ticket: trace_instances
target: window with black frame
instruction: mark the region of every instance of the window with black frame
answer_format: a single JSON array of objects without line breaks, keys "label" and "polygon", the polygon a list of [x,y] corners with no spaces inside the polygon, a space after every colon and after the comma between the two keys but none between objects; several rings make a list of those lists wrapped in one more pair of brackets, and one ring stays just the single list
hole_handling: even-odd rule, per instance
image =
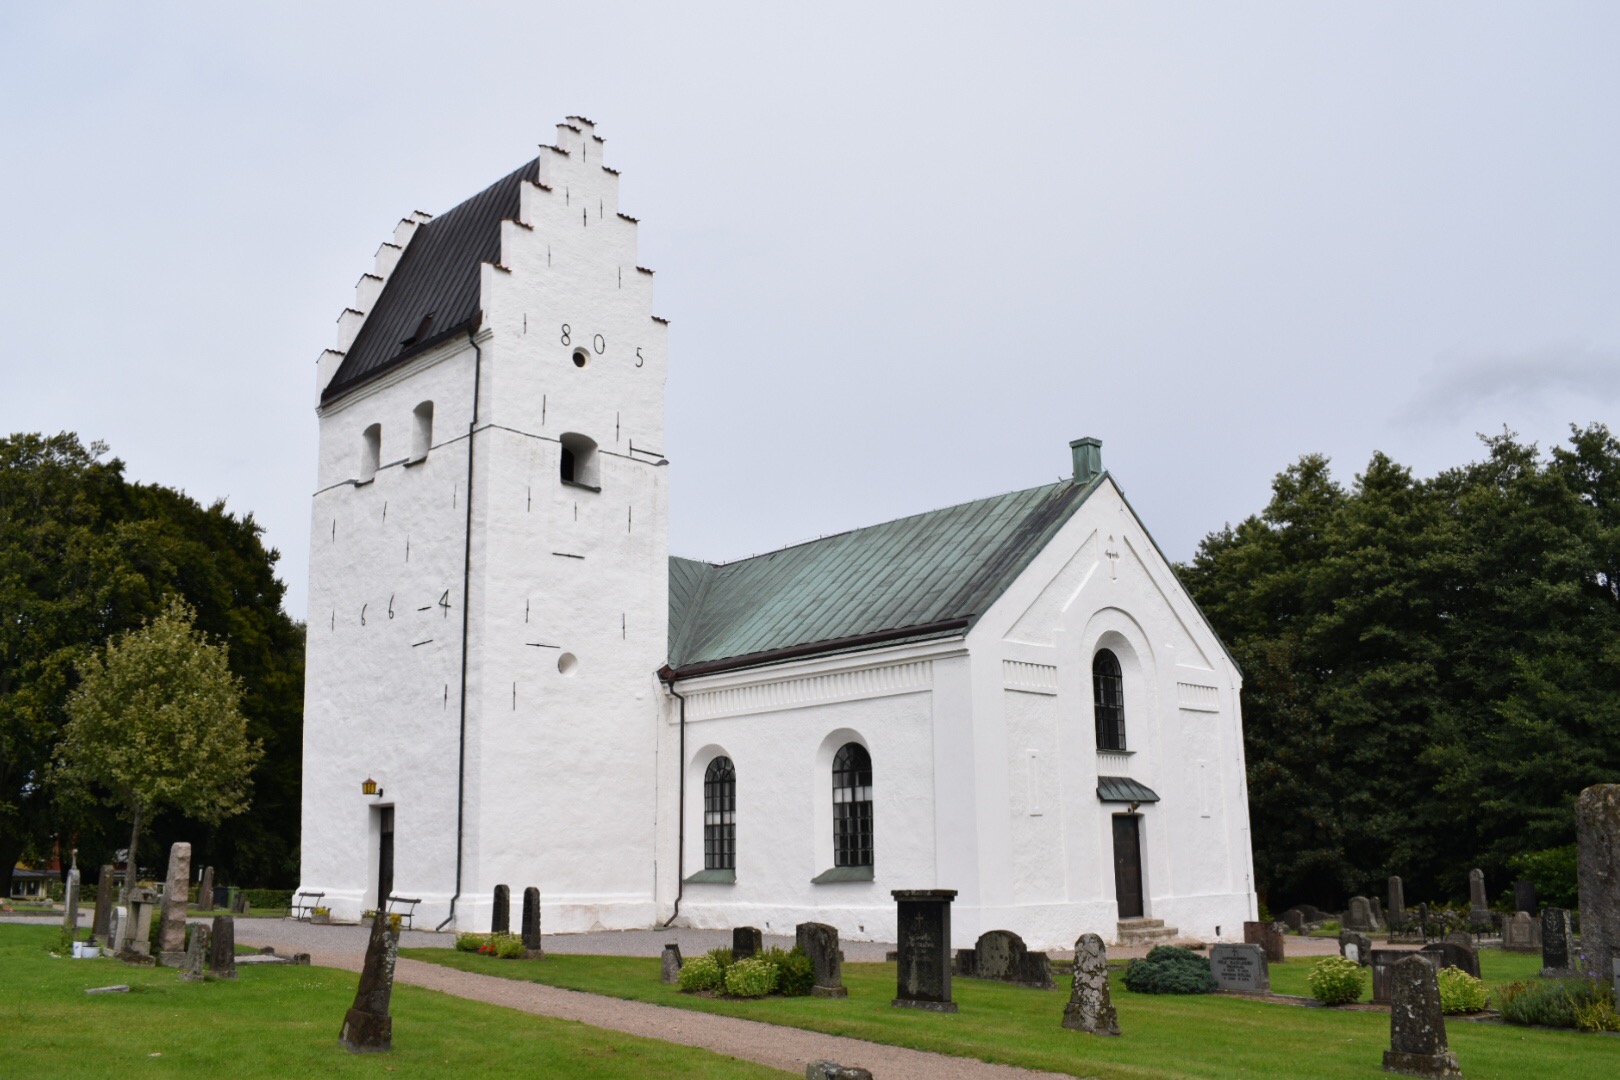
[{"label": "window with black frame", "polygon": [[1094,706],[1097,749],[1120,751],[1126,750],[1122,671],[1118,659],[1110,650],[1102,649],[1095,654],[1093,666]]},{"label": "window with black frame", "polygon": [[872,763],[866,747],[850,742],[838,750],[833,763],[833,813],[835,867],[873,866],[873,841]]},{"label": "window with black frame", "polygon": [[707,767],[704,782],[704,866],[706,870],[735,869],[735,816],[736,786],[734,766],[730,758],[722,756],[714,759]]}]

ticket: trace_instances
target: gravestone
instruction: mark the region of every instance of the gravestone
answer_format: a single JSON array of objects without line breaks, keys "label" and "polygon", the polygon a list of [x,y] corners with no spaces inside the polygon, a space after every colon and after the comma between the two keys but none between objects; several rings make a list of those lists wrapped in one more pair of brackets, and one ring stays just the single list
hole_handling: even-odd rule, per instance
[{"label": "gravestone", "polygon": [[865,1068],[840,1065],[830,1061],[823,1060],[810,1063],[806,1066],[805,1076],[806,1080],[873,1080],[871,1072]]},{"label": "gravestone", "polygon": [[397,937],[385,912],[379,911],[373,918],[366,956],[354,1004],[347,1012],[340,1033],[340,1044],[354,1053],[391,1051],[391,1021],[389,1006],[397,956]]},{"label": "gravestone", "polygon": [[1388,879],[1388,913],[1392,924],[1405,921],[1404,884],[1401,877],[1393,875]]},{"label": "gravestone", "polygon": [[115,907],[113,880],[113,867],[109,864],[103,864],[98,874],[96,904],[91,931],[90,941],[94,943],[100,941],[111,942],[111,917]]},{"label": "gravestone", "polygon": [[1384,1071],[1431,1078],[1462,1076],[1457,1060],[1448,1047],[1435,968],[1420,958],[1409,955],[1394,965],[1391,981],[1391,1047],[1383,1056]]},{"label": "gravestone", "polygon": [[1212,945],[1209,955],[1210,967],[1218,989],[1246,992],[1270,992],[1269,969],[1264,950],[1257,944],[1228,944]]},{"label": "gravestone", "polygon": [[1285,951],[1284,936],[1280,929],[1282,923],[1267,923],[1246,921],[1243,925],[1244,929],[1244,943],[1259,945],[1264,949],[1268,963],[1279,963],[1285,961]]},{"label": "gravestone", "polygon": [[1480,977],[1478,953],[1471,945],[1448,939],[1444,941],[1429,943],[1418,952],[1426,956],[1432,957],[1436,969],[1447,967],[1455,967],[1465,971],[1476,978]]},{"label": "gravestone", "polygon": [[186,918],[189,894],[191,845],[185,842],[176,842],[171,848],[166,882],[163,894],[158,946],[160,960],[166,966],[176,966],[184,960]]},{"label": "gravestone", "polygon": [[897,903],[898,964],[897,993],[891,1005],[955,1013],[958,1008],[951,995],[951,904],[957,890],[892,890],[891,894]]},{"label": "gravestone", "polygon": [[215,977],[223,979],[236,979],[236,971],[234,928],[234,918],[228,914],[214,917],[210,936],[211,950],[209,967]]},{"label": "gravestone", "polygon": [[1588,786],[1576,800],[1578,879],[1582,953],[1589,973],[1600,979],[1613,970],[1616,959],[1620,959],[1620,783]]},{"label": "gravestone", "polygon": [[541,896],[538,888],[531,886],[526,888],[523,896],[522,919],[521,927],[523,944],[526,958],[543,958],[541,934]]},{"label": "gravestone", "polygon": [[1515,910],[1529,913],[1533,916],[1539,914],[1539,899],[1533,882],[1527,879],[1521,879],[1514,884]]},{"label": "gravestone", "polygon": [[215,875],[213,866],[209,866],[204,869],[198,894],[197,907],[203,910],[211,910],[213,906],[213,884]]},{"label": "gravestone", "polygon": [[1540,931],[1540,923],[1526,911],[1520,910],[1504,922],[1502,948],[1507,951],[1528,952],[1537,952],[1541,950]]},{"label": "gravestone", "polygon": [[1372,925],[1372,929],[1377,930],[1385,926],[1385,918],[1381,902],[1378,897],[1371,897],[1369,900],[1371,911]]},{"label": "gravestone", "polygon": [[494,888],[493,896],[491,934],[504,934],[509,933],[510,925],[510,906],[509,887],[504,884],[497,884]]},{"label": "gravestone", "polygon": [[755,955],[763,950],[762,932],[758,928],[747,926],[734,928],[732,950],[734,960],[741,960]]},{"label": "gravestone", "polygon": [[105,951],[107,955],[116,955],[127,917],[125,908],[115,906],[109,913],[107,926],[106,947]]},{"label": "gravestone", "polygon": [[814,973],[812,996],[835,998],[847,998],[848,992],[842,982],[842,959],[838,931],[831,925],[813,922],[799,923],[796,928],[796,944],[810,959]]},{"label": "gravestone", "polygon": [[1309,923],[1325,921],[1328,914],[1310,904],[1299,905],[1305,922]]},{"label": "gravestone", "polygon": [[1339,937],[1340,955],[1364,967],[1370,966],[1371,962],[1372,942],[1370,937],[1362,933],[1351,931],[1343,931]]},{"label": "gravestone", "polygon": [[70,940],[76,940],[79,920],[80,882],[80,874],[76,864],[76,852],[74,852],[74,863],[68,872],[64,894],[63,932],[70,936]]},{"label": "gravestone", "polygon": [[204,981],[206,961],[209,954],[209,928],[201,923],[190,927],[189,941],[179,975],[185,981]]},{"label": "gravestone", "polygon": [[959,950],[957,956],[956,975],[997,980],[1040,989],[1052,989],[1049,959],[1042,953],[1030,953],[1020,936],[1013,932],[1004,930],[991,930],[980,936],[974,949]]},{"label": "gravestone", "polygon": [[683,962],[678,943],[667,943],[664,947],[661,954],[661,982],[668,984],[673,984],[678,982],[679,971]]},{"label": "gravestone", "polygon": [[1543,968],[1541,973],[1543,977],[1553,978],[1567,976],[1571,971],[1570,957],[1571,921],[1567,909],[1548,907],[1542,910],[1541,928]]},{"label": "gravestone", "polygon": [[1475,939],[1473,935],[1464,931],[1454,931],[1445,936],[1444,941],[1468,948],[1475,948]]},{"label": "gravestone", "polygon": [[1116,1010],[1112,1004],[1108,978],[1106,947],[1100,936],[1089,932],[1076,940],[1070,998],[1065,1007],[1062,1028],[1115,1037],[1120,1034]]},{"label": "gravestone", "polygon": [[1391,981],[1394,965],[1402,959],[1406,957],[1420,954],[1412,950],[1396,949],[1372,949],[1371,954],[1372,980],[1372,1003],[1386,1005],[1390,1004]]},{"label": "gravestone", "polygon": [[1470,921],[1478,923],[1489,919],[1489,905],[1487,900],[1484,876],[1482,871],[1476,868],[1469,871]]},{"label": "gravestone", "polygon": [[1428,908],[1426,902],[1420,902],[1417,906],[1418,921],[1423,939],[1427,940],[1429,931],[1428,928]]},{"label": "gravestone", "polygon": [[1281,920],[1293,931],[1297,933],[1302,932],[1304,927],[1304,913],[1298,908],[1292,908],[1282,913]]},{"label": "gravestone", "polygon": [[1372,919],[1370,905],[1367,898],[1363,896],[1352,896],[1349,901],[1349,907],[1344,924],[1344,928],[1359,931],[1369,931],[1375,928]]},{"label": "gravestone", "polygon": [[158,901],[158,892],[149,888],[137,886],[129,890],[128,914],[121,929],[122,939],[117,948],[119,958],[150,962],[150,932],[154,914]]}]

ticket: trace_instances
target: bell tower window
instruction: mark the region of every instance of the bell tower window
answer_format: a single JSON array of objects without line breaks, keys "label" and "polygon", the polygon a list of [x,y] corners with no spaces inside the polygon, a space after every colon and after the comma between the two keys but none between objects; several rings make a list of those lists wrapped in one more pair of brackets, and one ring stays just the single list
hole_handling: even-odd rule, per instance
[{"label": "bell tower window", "polygon": [[381,437],[381,424],[375,423],[366,428],[362,434],[362,441],[359,470],[357,480],[361,483],[368,483],[374,479],[380,465]]},{"label": "bell tower window", "polygon": [[600,491],[597,443],[585,436],[574,433],[568,433],[561,436],[560,479],[564,484],[594,491]]}]

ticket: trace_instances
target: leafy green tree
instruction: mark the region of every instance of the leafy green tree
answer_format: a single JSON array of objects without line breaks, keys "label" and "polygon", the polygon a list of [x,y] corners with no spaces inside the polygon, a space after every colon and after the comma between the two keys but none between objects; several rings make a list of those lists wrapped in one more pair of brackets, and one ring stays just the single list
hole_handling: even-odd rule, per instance
[{"label": "leafy green tree", "polygon": [[229,669],[226,646],[211,644],[194,626],[195,612],[181,600],[171,600],[153,620],[108,642],[102,651],[79,663],[80,683],[68,701],[69,720],[57,752],[56,779],[70,792],[97,792],[110,804],[126,811],[131,825],[130,852],[138,851],[141,826],[164,808],[176,808],[195,821],[216,823],[247,810],[250,772],[263,750],[246,736],[246,721],[240,711],[242,683]]}]

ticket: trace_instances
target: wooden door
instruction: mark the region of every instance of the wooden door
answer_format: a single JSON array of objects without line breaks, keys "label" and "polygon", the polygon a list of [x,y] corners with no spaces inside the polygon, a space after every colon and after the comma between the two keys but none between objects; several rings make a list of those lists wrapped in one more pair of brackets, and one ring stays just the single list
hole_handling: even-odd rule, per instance
[{"label": "wooden door", "polygon": [[1117,815],[1113,817],[1114,864],[1119,915],[1121,919],[1142,917],[1144,913],[1140,842],[1140,817],[1135,815]]},{"label": "wooden door", "polygon": [[380,827],[378,897],[377,910],[386,910],[389,897],[393,894],[394,878],[394,808],[384,806],[380,811]]}]

